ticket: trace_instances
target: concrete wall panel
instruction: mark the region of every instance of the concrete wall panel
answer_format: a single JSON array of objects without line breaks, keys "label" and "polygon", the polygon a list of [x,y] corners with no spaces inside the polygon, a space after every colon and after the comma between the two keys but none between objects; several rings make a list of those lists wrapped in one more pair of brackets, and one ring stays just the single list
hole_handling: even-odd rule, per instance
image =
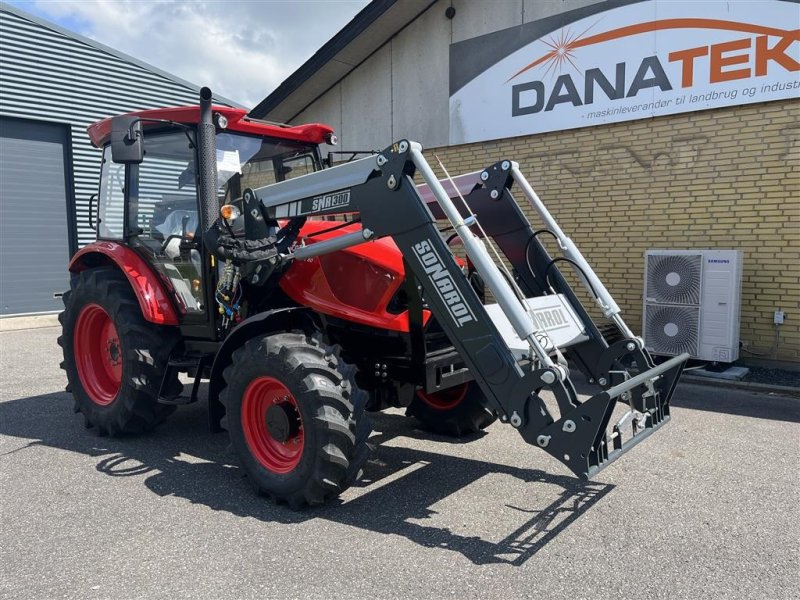
[{"label": "concrete wall panel", "polygon": [[391,45],[386,45],[370,57],[349,75],[341,84],[342,104],[342,138],[348,141],[347,149],[383,149],[393,141],[392,122],[392,80]]},{"label": "concrete wall panel", "polygon": [[602,0],[523,0],[523,22],[525,23],[537,20],[600,2]]},{"label": "concrete wall panel", "polygon": [[[346,139],[345,134],[342,130],[342,120],[341,83],[336,85],[327,92],[294,119],[292,124],[319,123],[323,123],[333,127],[339,139],[339,147],[345,147],[344,144],[352,145]],[[322,149],[324,153],[326,147],[324,145]],[[331,147],[327,149],[335,149]]]},{"label": "concrete wall panel", "polygon": [[397,138],[409,138],[428,146],[446,144],[449,136],[448,115],[449,92],[447,83],[449,76],[449,48],[451,33],[451,22],[445,16],[446,3],[437,3],[401,32],[391,42],[392,60],[393,135]]},{"label": "concrete wall panel", "polygon": [[452,6],[457,10],[452,22],[452,39],[453,43],[476,37],[522,24],[523,8],[523,0],[487,0],[483,1],[469,0],[453,0]]}]

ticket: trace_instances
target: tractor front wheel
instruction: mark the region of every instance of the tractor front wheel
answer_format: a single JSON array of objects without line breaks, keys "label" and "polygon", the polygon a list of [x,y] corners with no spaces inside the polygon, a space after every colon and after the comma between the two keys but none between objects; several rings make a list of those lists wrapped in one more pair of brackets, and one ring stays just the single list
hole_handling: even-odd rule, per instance
[{"label": "tractor front wheel", "polygon": [[427,393],[420,389],[416,391],[414,398],[407,410],[407,415],[416,418],[422,428],[432,432],[455,437],[459,437],[479,432],[493,423],[496,419],[492,412],[485,407],[483,400],[483,393],[474,381],[433,393]]},{"label": "tractor front wheel", "polygon": [[295,509],[308,505],[317,505],[340,494],[358,478],[369,451],[367,441],[372,428],[364,410],[366,395],[355,383],[355,369],[343,362],[336,347],[325,347],[316,340],[299,333],[282,333],[257,337],[247,342],[233,353],[232,364],[223,371],[226,386],[220,397],[227,410],[222,425],[228,430],[232,445],[250,482],[258,493],[288,504]]},{"label": "tractor front wheel", "polygon": [[[87,427],[95,426],[101,435],[115,435],[123,433],[138,433],[152,429],[173,411],[174,407],[159,404],[157,400],[170,352],[179,340],[177,329],[149,324],[143,317],[137,300],[124,274],[113,268],[99,268],[84,271],[72,280],[72,289],[63,295],[65,310],[58,316],[63,331],[57,342],[62,346],[64,361],[60,365],[66,372],[68,383],[75,401],[75,411],[83,413]],[[169,395],[179,395],[182,387],[176,376],[166,383]]]}]

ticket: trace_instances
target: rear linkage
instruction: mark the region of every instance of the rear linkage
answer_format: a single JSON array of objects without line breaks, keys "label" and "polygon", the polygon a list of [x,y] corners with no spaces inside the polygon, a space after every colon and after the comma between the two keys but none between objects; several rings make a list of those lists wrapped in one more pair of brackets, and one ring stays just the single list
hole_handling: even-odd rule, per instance
[{"label": "rear linkage", "polygon": [[[513,161],[501,161],[481,171],[440,182],[425,159],[420,144],[401,140],[377,155],[244,193],[245,210],[270,222],[359,211],[363,228],[359,231],[308,245],[299,244],[280,258],[284,260],[312,258],[386,236],[391,236],[405,257],[408,277],[414,277],[422,285],[426,302],[481,387],[492,410],[518,430],[526,442],[543,448],[581,478],[587,479],[666,423],[670,417],[669,402],[688,355],[684,354],[655,366],[640,337],[636,337],[622,320],[619,307],[572,241],[565,235]],[[570,262],[604,314],[615,324],[623,339],[609,346],[555,264],[559,261]],[[438,231],[436,219],[447,218],[464,245],[468,256],[500,306],[484,306]],[[562,350],[602,390],[584,402],[579,401]],[[546,226],[544,230],[534,231],[510,191],[516,183]],[[575,325],[553,327],[536,313],[545,304],[565,309],[562,314]],[[513,281],[503,273],[485,247],[494,239],[514,269]],[[545,232],[554,237],[563,256],[552,260],[537,236]],[[608,432],[609,424],[617,401],[630,405],[626,415]],[[544,390],[554,394],[560,415],[551,413],[540,394]],[[247,239],[258,239],[264,231],[257,223],[249,223]],[[631,436],[623,440],[623,426],[631,421]],[[420,174],[426,184],[415,186],[414,174]],[[558,330],[568,326],[572,334],[565,339]],[[634,362],[640,374],[631,377],[629,371]],[[486,217],[479,225],[473,211]],[[458,210],[455,197],[465,206]]]}]

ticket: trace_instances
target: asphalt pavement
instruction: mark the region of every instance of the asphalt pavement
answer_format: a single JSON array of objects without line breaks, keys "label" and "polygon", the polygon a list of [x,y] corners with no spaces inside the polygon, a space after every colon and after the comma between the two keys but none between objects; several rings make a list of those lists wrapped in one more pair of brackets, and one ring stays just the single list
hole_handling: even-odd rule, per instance
[{"label": "asphalt pavement", "polygon": [[672,422],[586,484],[574,479],[559,462],[523,442],[509,425],[494,424],[485,435],[460,443],[422,433],[398,410],[374,418],[376,447],[361,483],[347,491],[339,502],[298,513],[253,495],[228,449],[226,434],[208,434],[203,403],[182,408],[154,432],[137,438],[102,439],[75,414],[59,366],[58,328],[0,332],[0,598],[99,598],[545,598],[783,599],[800,596],[800,400],[781,395],[682,383],[675,394]]}]

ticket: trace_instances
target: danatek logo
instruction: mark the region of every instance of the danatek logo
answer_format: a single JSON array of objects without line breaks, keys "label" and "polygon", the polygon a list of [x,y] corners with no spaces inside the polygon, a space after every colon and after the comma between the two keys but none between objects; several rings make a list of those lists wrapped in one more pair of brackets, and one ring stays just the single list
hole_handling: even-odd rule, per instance
[{"label": "danatek logo", "polygon": [[412,250],[420,261],[426,273],[434,284],[436,291],[445,304],[457,327],[460,327],[469,322],[476,321],[475,315],[467,305],[463,297],[454,282],[451,274],[444,265],[440,256],[432,246],[429,240],[425,240],[414,245]]},{"label": "danatek logo", "polygon": [[[547,66],[545,75],[564,66],[576,70],[576,78],[567,73],[559,75],[551,86],[540,80],[512,85],[512,116],[515,117],[553,110],[557,105],[588,106],[605,99],[613,101],[636,97],[641,91],[654,88],[667,92],[677,88],[691,88],[699,81],[712,85],[740,80],[753,80],[771,74],[770,66],[778,66],[786,73],[800,72],[800,62],[791,56],[793,44],[800,41],[798,29],[788,30],[751,23],[705,18],[670,18],[628,25],[597,34],[572,36],[564,30],[556,37],[543,41],[551,50],[508,77],[507,83],[539,65]],[[628,61],[617,63],[612,73],[594,67],[583,71],[578,69],[575,51],[582,48],[644,34],[670,30],[694,30],[725,31],[750,34],[719,43],[688,48],[679,46],[662,56],[654,55],[642,58],[637,67]],[[689,102],[714,100],[718,97],[735,101],[738,89],[689,97]],[[761,92],[800,88],[800,83],[795,80],[764,87]],[[665,68],[670,62],[680,66],[680,81],[670,79]],[[646,110],[669,108],[674,99],[656,100]],[[612,116],[617,109],[608,108],[589,114],[592,118]],[[675,106],[686,101],[675,99]],[[750,95],[756,95],[756,87]]]}]

